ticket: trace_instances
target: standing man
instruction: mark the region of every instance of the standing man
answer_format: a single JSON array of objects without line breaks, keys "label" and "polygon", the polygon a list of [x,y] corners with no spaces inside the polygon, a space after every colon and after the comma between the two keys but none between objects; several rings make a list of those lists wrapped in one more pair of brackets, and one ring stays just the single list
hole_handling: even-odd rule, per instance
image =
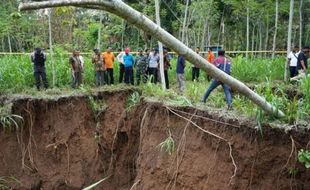
[{"label": "standing man", "polygon": [[155,83],[155,85],[158,81],[158,75],[157,75],[159,63],[160,58],[158,49],[153,49],[150,54],[149,57],[148,74],[150,78],[151,76],[151,82]]},{"label": "standing man", "polygon": [[209,63],[213,63],[213,62],[215,58],[215,57],[210,47],[208,50],[207,60]]},{"label": "standing man", "polygon": [[164,49],[164,75],[166,87],[166,89],[169,89],[169,84],[168,71],[171,67],[170,62],[170,60],[167,49]]},{"label": "standing man", "polygon": [[288,60],[287,64],[289,65],[290,73],[290,78],[292,78],[296,76],[297,76],[298,72],[297,71],[297,66],[299,51],[297,50],[299,50],[298,46],[294,46],[293,50],[292,50],[288,56]]},{"label": "standing man", "polygon": [[298,80],[303,78],[307,76],[308,69],[308,65],[307,60],[309,55],[310,49],[310,47],[309,46],[305,46],[300,52],[298,56],[297,67],[298,71],[298,75],[290,79],[293,80]]},{"label": "standing man", "polygon": [[130,84],[134,85],[133,69],[134,61],[134,57],[129,53],[130,49],[128,48],[126,48],[125,51],[125,55],[123,56],[123,60],[125,68],[125,82],[126,84]]},{"label": "standing man", "polygon": [[31,60],[33,64],[34,70],[34,77],[36,82],[35,83],[37,90],[40,90],[41,82],[42,79],[43,84],[46,89],[48,88],[48,81],[47,81],[45,68],[46,54],[39,48],[35,48],[34,52],[31,55]]},{"label": "standing man", "polygon": [[[200,70],[199,68],[193,65],[192,66],[192,81],[198,81],[199,80]],[[199,56],[200,50],[200,49],[198,46],[196,49],[196,52]]]},{"label": "standing man", "polygon": [[125,52],[120,49],[117,51],[119,52],[117,56],[117,59],[120,65],[119,66],[119,83],[122,83],[124,81],[124,77],[125,69],[123,61],[123,57],[125,54]]},{"label": "standing man", "polygon": [[[136,74],[136,84],[139,85],[142,77],[142,82],[145,83],[147,82],[147,78],[146,73],[148,64],[147,59],[148,58],[147,55],[143,55],[143,53],[142,49],[139,49],[138,52],[138,54],[135,60]],[[147,49],[146,52],[148,51]]]},{"label": "standing man", "polygon": [[72,88],[76,88],[80,86],[82,83],[82,76],[83,68],[82,63],[79,57],[79,51],[75,50],[74,50],[71,57],[69,59],[69,63],[71,67],[72,77]]},{"label": "standing man", "polygon": [[103,60],[104,66],[105,64],[106,72],[107,72],[106,75],[107,76],[106,79],[107,79],[106,81],[108,85],[114,84],[114,83],[113,66],[115,58],[111,47],[108,47],[106,51],[102,54]]},{"label": "standing man", "polygon": [[185,57],[184,59],[183,55],[179,55],[177,59],[176,71],[177,75],[177,79],[178,87],[181,93],[183,94],[185,90],[185,79],[184,75],[185,63]]},{"label": "standing man", "polygon": [[[208,89],[204,95],[201,101],[205,103],[207,99],[211,92],[215,89],[220,85],[223,87],[229,111],[231,108],[232,110],[232,98],[230,90],[230,87],[226,84],[222,83],[222,82],[215,79],[212,79],[211,83]],[[221,70],[227,74],[230,75],[231,69],[231,61],[227,58],[225,56],[225,51],[223,50],[219,50],[218,53],[219,57],[214,60],[213,64]]]},{"label": "standing man", "polygon": [[101,55],[99,49],[95,48],[97,49],[94,49],[94,53],[92,57],[92,62],[95,68],[96,76],[96,86],[100,86],[105,84],[105,69],[102,56]]}]

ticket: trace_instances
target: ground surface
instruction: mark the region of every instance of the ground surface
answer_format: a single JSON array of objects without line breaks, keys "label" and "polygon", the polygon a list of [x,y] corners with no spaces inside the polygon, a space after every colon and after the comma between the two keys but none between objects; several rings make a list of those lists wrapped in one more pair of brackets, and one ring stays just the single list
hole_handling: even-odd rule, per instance
[{"label": "ground surface", "polygon": [[[228,117],[220,111],[203,111],[188,107],[169,107],[161,103],[148,101],[142,101],[134,107],[126,111],[126,100],[134,91],[128,90],[94,92],[91,99],[87,95],[79,94],[49,98],[18,97],[1,99],[6,102],[12,102],[12,113],[23,116],[24,121],[19,130],[0,130],[0,179],[0,184],[17,189],[81,189],[103,178],[108,177],[97,189],[117,190],[122,189],[142,190],[153,189],[196,189],[212,189],[310,189],[310,171],[305,169],[296,159],[297,149],[309,147],[310,133],[303,131],[293,131],[285,132],[279,129],[273,129],[269,126],[263,126],[263,136],[255,129],[252,121]],[[166,140],[170,135],[174,141],[175,148],[170,154],[161,149],[160,144]]]}]

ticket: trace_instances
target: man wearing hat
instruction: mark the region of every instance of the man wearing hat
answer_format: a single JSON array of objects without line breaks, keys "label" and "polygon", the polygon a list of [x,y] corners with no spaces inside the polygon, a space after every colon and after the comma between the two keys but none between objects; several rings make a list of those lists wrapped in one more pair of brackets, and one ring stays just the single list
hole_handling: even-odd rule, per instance
[{"label": "man wearing hat", "polygon": [[130,84],[134,85],[133,68],[134,63],[134,59],[133,55],[129,54],[130,50],[131,49],[127,48],[125,50],[125,55],[123,56],[123,60],[125,68],[125,82],[126,84]]},{"label": "man wearing hat", "polygon": [[92,62],[95,68],[96,76],[96,86],[100,86],[105,84],[105,79],[104,81],[105,75],[105,70],[106,70],[104,65],[102,57],[100,53],[99,49],[95,48],[97,49],[94,49],[94,53],[92,57]]}]

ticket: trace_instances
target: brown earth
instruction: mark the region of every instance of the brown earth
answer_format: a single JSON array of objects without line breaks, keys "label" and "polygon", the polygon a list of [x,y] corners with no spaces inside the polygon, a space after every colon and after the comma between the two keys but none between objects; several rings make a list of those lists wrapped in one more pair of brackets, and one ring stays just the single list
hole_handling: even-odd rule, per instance
[{"label": "brown earth", "polygon": [[[70,97],[62,97],[52,100],[32,98],[18,98],[13,100],[13,113],[23,116],[24,120],[23,125],[19,130],[6,131],[0,130],[0,190],[1,184],[16,189],[71,189],[81,189],[101,179],[109,177],[95,189],[120,190],[146,190],[150,189],[158,190],[165,189],[182,190],[251,189],[255,190],[284,189],[310,189],[310,171],[297,161],[297,151],[301,148],[309,148],[310,133],[303,131],[291,131],[286,133],[282,130],[263,126],[263,136],[253,128],[253,123],[225,117],[210,111],[203,111],[188,107],[179,108],[168,107],[160,103],[144,101],[129,111],[125,111],[125,103],[132,90],[123,91],[98,92],[92,96],[95,100],[105,104],[104,109],[99,112],[94,111],[86,95]],[[160,144],[170,135],[174,141],[175,147],[171,155],[160,148]]]}]

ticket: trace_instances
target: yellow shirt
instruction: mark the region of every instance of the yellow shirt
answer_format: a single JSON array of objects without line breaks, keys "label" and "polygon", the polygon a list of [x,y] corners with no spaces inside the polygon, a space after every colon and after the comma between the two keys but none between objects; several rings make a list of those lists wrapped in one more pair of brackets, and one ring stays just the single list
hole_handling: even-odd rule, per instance
[{"label": "yellow shirt", "polygon": [[102,55],[104,63],[106,68],[113,68],[114,59],[115,59],[113,52],[107,53],[109,52],[104,52]]}]

